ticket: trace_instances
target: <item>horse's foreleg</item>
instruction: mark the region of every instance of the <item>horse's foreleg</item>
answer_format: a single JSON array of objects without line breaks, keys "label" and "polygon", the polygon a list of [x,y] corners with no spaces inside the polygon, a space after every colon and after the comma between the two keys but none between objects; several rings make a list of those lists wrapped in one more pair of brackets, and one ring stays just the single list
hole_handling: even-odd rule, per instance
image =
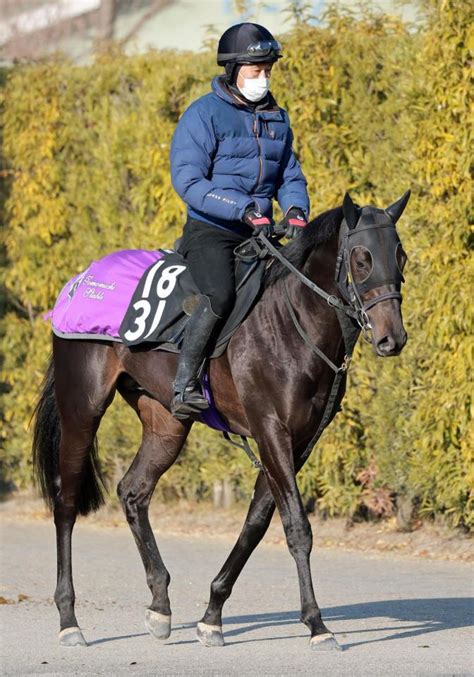
[{"label": "horse's foreleg", "polygon": [[[222,610],[224,604],[230,596],[234,585],[242,570],[253,552],[264,536],[270,524],[275,508],[275,503],[264,474],[262,472],[258,475],[249,509],[240,535],[231,553],[220,571],[211,584],[210,600],[206,611],[198,626],[198,639],[207,646],[224,646],[224,641],[222,630]],[[297,456],[294,461],[298,472],[303,464]]]},{"label": "horse's foreleg", "polygon": [[299,581],[301,604],[301,620],[310,629],[311,637],[310,643],[312,649],[330,649],[339,647],[334,637],[323,623],[320,610],[315,598],[310,567],[310,556],[312,548],[312,530],[302,502],[297,483],[291,441],[283,427],[267,425],[263,435],[257,440],[268,483],[281,517],[289,550],[296,563]]},{"label": "horse's foreleg", "polygon": [[243,528],[233,549],[221,570],[211,584],[211,589],[209,605],[202,619],[198,624],[197,629],[198,638],[205,646],[224,646],[224,641],[222,630],[222,609],[225,602],[230,596],[234,584],[253,551],[265,534],[270,523],[275,507],[274,501],[263,473],[259,473],[253,496]]},{"label": "horse's foreleg", "polygon": [[158,639],[168,639],[171,629],[171,611],[168,590],[170,576],[165,566],[157,546],[149,520],[148,511],[151,498],[159,477],[176,461],[192,424],[176,420],[158,401],[144,394],[138,396],[128,393],[121,393],[136,410],[143,425],[142,443],[131,466],[117,488],[118,494],[144,565],[147,582],[152,594],[152,602],[145,615],[145,624],[148,631]]}]

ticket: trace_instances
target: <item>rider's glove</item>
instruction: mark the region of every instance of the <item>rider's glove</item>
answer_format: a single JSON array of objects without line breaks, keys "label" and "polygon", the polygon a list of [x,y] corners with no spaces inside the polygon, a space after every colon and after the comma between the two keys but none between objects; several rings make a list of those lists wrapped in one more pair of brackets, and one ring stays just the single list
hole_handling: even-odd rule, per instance
[{"label": "rider's glove", "polygon": [[263,215],[253,206],[248,208],[245,212],[243,219],[244,222],[253,228],[255,235],[262,233],[269,238],[273,233],[273,223],[269,218]]},{"label": "rider's glove", "polygon": [[302,230],[302,229],[308,225],[307,219],[303,210],[297,207],[290,207],[278,225],[284,227],[286,237],[291,238],[295,238]]}]

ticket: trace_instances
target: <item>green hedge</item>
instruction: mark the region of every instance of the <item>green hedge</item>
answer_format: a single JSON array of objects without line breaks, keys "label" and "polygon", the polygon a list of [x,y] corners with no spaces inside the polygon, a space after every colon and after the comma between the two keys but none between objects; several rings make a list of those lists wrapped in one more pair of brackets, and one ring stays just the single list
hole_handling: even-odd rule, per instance
[{"label": "green hedge", "polygon": [[[376,359],[367,345],[360,345],[352,370],[344,410],[325,434],[300,477],[305,499],[315,499],[320,510],[329,515],[386,515],[407,500],[423,515],[446,514],[452,524],[473,525],[471,488],[473,484],[471,402],[467,375],[473,362],[469,329],[472,324],[468,279],[473,266],[468,247],[469,172],[468,53],[469,6],[461,1],[426,2],[427,22],[422,31],[411,31],[398,19],[368,13],[362,18],[330,8],[323,29],[302,22],[284,36],[285,56],[275,70],[271,86],[280,104],[289,110],[295,134],[295,145],[309,183],[313,215],[341,203],[347,189],[359,203],[386,206],[410,187],[413,194],[399,228],[409,259],[403,309],[410,340],[401,357],[392,361]],[[185,209],[170,185],[168,153],[171,136],[179,116],[190,102],[207,91],[216,69],[213,55],[154,52],[130,58],[117,51],[97,58],[92,66],[79,67],[62,60],[13,68],[2,91],[3,129],[3,176],[8,180],[9,196],[3,209],[8,227],[5,232],[7,304],[0,333],[4,387],[2,410],[3,477],[23,487],[31,483],[30,434],[26,428],[50,351],[50,327],[40,318],[67,279],[101,256],[119,248],[169,246],[181,231]],[[242,497],[250,495],[254,474],[246,457],[204,427],[196,425],[182,458],[160,482],[161,497],[207,497],[216,478],[228,477]],[[132,412],[117,398],[105,417],[98,435],[109,480],[116,481],[127,467],[140,442],[140,427]]]}]

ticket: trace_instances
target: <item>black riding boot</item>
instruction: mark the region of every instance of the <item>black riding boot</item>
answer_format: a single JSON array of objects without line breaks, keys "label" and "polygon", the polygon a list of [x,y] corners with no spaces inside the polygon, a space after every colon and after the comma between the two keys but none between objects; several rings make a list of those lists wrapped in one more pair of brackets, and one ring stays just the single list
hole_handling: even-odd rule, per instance
[{"label": "black riding boot", "polygon": [[200,385],[197,375],[205,356],[205,352],[212,332],[216,324],[221,318],[212,311],[209,297],[202,295],[185,328],[182,346],[180,351],[176,377],[173,383],[174,395],[170,407],[171,413],[178,419],[188,418],[191,414],[200,412],[207,409],[209,405]]}]

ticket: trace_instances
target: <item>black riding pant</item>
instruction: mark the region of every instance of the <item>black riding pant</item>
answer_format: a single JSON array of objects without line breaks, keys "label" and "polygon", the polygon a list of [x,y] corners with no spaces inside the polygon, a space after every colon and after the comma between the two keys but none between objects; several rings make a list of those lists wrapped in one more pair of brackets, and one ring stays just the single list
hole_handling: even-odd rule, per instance
[{"label": "black riding pant", "polygon": [[235,304],[235,260],[234,249],[251,235],[251,231],[246,235],[241,235],[229,230],[217,227],[189,217],[184,227],[182,240],[179,245],[179,252],[185,256],[191,274],[201,294],[208,296],[213,312],[221,317],[227,317]]}]

